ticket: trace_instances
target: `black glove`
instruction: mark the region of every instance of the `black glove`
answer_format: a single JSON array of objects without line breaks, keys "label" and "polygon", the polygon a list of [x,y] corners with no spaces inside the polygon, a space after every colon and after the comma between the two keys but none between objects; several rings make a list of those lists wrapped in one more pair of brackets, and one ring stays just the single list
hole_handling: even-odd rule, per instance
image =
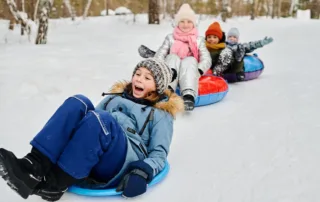
[{"label": "black glove", "polygon": [[128,198],[134,197],[142,194],[146,192],[147,188],[147,184],[152,180],[153,176],[153,170],[151,166],[150,166],[142,160],[138,160],[140,161],[136,161],[129,164],[125,173],[126,173],[116,189],[117,192],[122,191],[123,191],[122,196]]},{"label": "black glove", "polygon": [[131,173],[126,174],[118,186],[116,190],[117,192],[122,191],[123,191],[122,196],[129,198],[137,196],[142,194],[146,192],[147,188],[147,174],[141,170],[137,169],[135,169],[130,172]]},{"label": "black glove", "polygon": [[173,82],[177,77],[177,71],[175,69],[171,68],[172,72],[172,77],[171,82]]},{"label": "black glove", "polygon": [[200,74],[201,77],[203,75],[203,71],[200,69],[198,69],[198,70]]}]

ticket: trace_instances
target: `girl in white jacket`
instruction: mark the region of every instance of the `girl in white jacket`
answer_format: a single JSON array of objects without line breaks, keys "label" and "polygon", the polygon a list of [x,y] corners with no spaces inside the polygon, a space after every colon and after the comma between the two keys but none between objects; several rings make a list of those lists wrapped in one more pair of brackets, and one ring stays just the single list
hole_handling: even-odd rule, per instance
[{"label": "girl in white jacket", "polygon": [[183,4],[176,15],[175,20],[176,27],[174,29],[172,34],[167,35],[162,45],[155,54],[155,58],[164,59],[168,66],[174,70],[177,74],[177,78],[169,84],[169,88],[173,91],[175,91],[178,84],[179,84],[180,91],[184,101],[185,106],[185,110],[190,111],[194,109],[195,100],[198,94],[198,83],[199,77],[211,67],[211,58],[205,44],[205,39],[199,36],[196,26],[196,17],[195,13],[191,8],[189,4]]}]

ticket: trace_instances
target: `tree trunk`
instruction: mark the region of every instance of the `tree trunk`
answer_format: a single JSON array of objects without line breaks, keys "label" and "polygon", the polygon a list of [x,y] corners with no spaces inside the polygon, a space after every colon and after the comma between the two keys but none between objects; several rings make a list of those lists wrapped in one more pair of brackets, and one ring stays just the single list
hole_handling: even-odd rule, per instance
[{"label": "tree trunk", "polygon": [[47,41],[48,23],[50,10],[51,8],[51,2],[48,0],[40,0],[40,7],[41,9],[39,23],[38,31],[36,39],[36,44],[46,44],[47,42]]},{"label": "tree trunk", "polygon": [[311,18],[314,19],[319,19],[320,17],[320,0],[313,0],[311,4]]},{"label": "tree trunk", "polygon": [[[25,30],[30,36],[31,31],[31,27],[29,26],[27,22],[27,18],[26,18],[20,14],[18,10],[17,11],[17,6],[13,0],[7,0],[7,4],[12,15],[14,20],[19,22],[21,25],[21,29]],[[11,22],[8,28],[13,30],[14,26],[11,25],[12,22],[15,22],[11,20]],[[21,30],[21,34],[23,35],[24,33],[25,32]]]},{"label": "tree trunk", "polygon": [[88,0],[83,14],[83,19],[85,19],[87,17],[90,6],[91,6],[92,0]]},{"label": "tree trunk", "polygon": [[219,2],[221,5],[221,17],[223,22],[226,22],[227,18],[227,10],[228,2],[227,4],[226,0],[222,0]]},{"label": "tree trunk", "polygon": [[160,24],[159,15],[159,8],[157,0],[149,0],[149,13],[148,11],[149,24]]},{"label": "tree trunk", "polygon": [[254,20],[255,18],[255,1],[257,0],[252,0],[251,9],[251,20]]},{"label": "tree trunk", "polygon": [[163,10],[162,8],[163,12],[163,19],[167,18],[166,17],[166,15],[167,11],[166,13],[167,4],[167,0],[162,0],[162,6]]},{"label": "tree trunk", "polygon": [[282,4],[282,0],[278,0],[278,4],[277,7],[278,5],[277,10],[277,17],[280,18],[281,16],[281,10]]},{"label": "tree trunk", "polygon": [[273,20],[275,16],[276,3],[276,0],[273,0],[272,9],[272,15],[271,16]]},{"label": "tree trunk", "polygon": [[293,11],[295,7],[296,3],[296,0],[291,0],[291,3],[289,13],[290,16],[293,16]]},{"label": "tree trunk", "polygon": [[21,0],[22,12],[25,12],[25,0]]},{"label": "tree trunk", "polygon": [[170,3],[171,1],[170,8],[170,15],[173,20],[175,16],[174,17],[175,13],[175,0],[171,0]]},{"label": "tree trunk", "polygon": [[14,30],[14,27],[16,23],[16,20],[12,17],[10,17],[9,24],[9,28],[8,26],[9,30]]},{"label": "tree trunk", "polygon": [[110,15],[109,14],[108,10],[109,12],[109,0],[105,0],[105,4],[106,16]]},{"label": "tree trunk", "polygon": [[35,5],[34,14],[34,21],[38,20],[37,19],[38,10],[39,2],[41,0],[37,0]]},{"label": "tree trunk", "polygon": [[71,17],[72,21],[76,20],[75,19],[75,15],[76,17],[75,12],[74,8],[71,6],[70,0],[65,0],[63,1],[67,9],[69,14]]},{"label": "tree trunk", "polygon": [[[22,12],[25,13],[25,2],[26,1],[22,0],[21,1]],[[22,26],[21,27],[21,35],[24,35],[24,32],[26,28]]]}]

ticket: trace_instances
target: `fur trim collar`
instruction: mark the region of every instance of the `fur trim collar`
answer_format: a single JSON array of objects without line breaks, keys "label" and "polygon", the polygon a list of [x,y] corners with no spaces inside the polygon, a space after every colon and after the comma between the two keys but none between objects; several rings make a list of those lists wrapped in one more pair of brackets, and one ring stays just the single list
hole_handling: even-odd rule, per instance
[{"label": "fur trim collar", "polygon": [[[164,101],[160,101],[155,104],[154,107],[161,110],[165,111],[169,113],[174,117],[180,112],[183,112],[184,110],[184,103],[181,97],[176,94],[177,93],[172,93],[170,90],[166,89],[164,93],[168,98],[168,100]],[[118,82],[114,84],[111,88],[110,93],[122,93],[125,91],[124,90],[129,83],[130,82],[124,81],[126,82]]]}]

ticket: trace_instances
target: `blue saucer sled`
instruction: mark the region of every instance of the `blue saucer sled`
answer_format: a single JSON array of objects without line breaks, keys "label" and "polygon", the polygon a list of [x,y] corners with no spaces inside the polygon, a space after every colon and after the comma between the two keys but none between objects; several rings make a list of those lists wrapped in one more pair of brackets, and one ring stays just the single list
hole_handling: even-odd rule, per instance
[{"label": "blue saucer sled", "polygon": [[[104,189],[89,189],[81,188],[77,186],[71,186],[70,188],[69,186],[68,192],[73,193],[78,195],[89,196],[112,196],[120,195],[123,193],[121,192],[116,192],[116,188]],[[166,162],[164,169],[156,176],[154,178],[148,185],[148,187],[154,186],[155,185],[159,183],[166,177],[169,172],[170,168],[170,166],[168,162]]]}]

